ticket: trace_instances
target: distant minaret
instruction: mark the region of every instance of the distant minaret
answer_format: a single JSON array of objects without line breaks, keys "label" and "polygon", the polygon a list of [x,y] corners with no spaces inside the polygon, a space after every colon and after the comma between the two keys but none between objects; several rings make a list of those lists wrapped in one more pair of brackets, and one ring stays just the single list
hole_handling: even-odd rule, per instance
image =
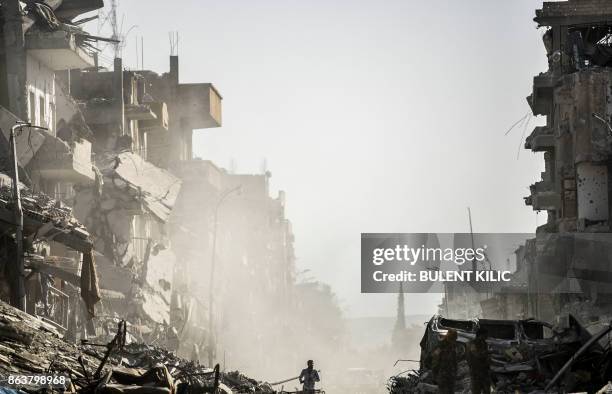
[{"label": "distant minaret", "polygon": [[394,328],[392,335],[392,344],[395,348],[395,346],[403,347],[404,343],[405,334],[406,326],[405,313],[404,298],[403,285],[400,281],[400,286],[398,296],[397,312],[397,316]]}]

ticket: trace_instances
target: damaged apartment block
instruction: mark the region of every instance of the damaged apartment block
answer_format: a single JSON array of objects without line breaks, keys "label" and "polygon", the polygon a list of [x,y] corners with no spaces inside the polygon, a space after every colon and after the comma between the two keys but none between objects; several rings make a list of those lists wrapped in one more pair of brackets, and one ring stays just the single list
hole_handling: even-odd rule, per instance
[{"label": "damaged apartment block", "polygon": [[536,127],[526,140],[525,148],[543,154],[545,171],[541,173],[541,180],[530,186],[530,194],[524,201],[535,210],[547,212],[547,222],[537,228],[536,235],[516,250],[516,270],[510,283],[494,285],[491,294],[473,296],[472,304],[481,310],[481,316],[500,319],[521,319],[531,317],[552,322],[562,322],[570,312],[583,322],[593,322],[596,326],[612,319],[612,287],[608,284],[612,276],[612,223],[610,215],[612,211],[612,35],[612,3],[598,0],[571,0],[544,3],[542,9],[536,10],[535,22],[544,29],[543,44],[548,61],[548,70],[534,77],[532,94],[526,98],[534,116],[544,116],[546,125]]},{"label": "damaged apartment block", "polygon": [[[10,235],[16,224],[9,213],[14,203],[11,197],[11,159],[10,130],[20,120],[47,130],[26,127],[14,137],[25,212],[26,259],[25,276],[27,295],[27,311],[52,321],[65,333],[78,325],[79,330],[67,336],[73,339],[109,333],[107,327],[119,317],[126,318],[136,327],[135,336],[162,332],[171,349],[179,332],[172,325],[173,280],[177,264],[170,243],[167,224],[181,189],[182,180],[172,173],[171,166],[192,158],[191,136],[193,130],[221,126],[221,96],[211,83],[181,84],[178,77],[178,56],[170,57],[170,72],[160,75],[150,71],[126,71],[120,58],[115,59],[111,71],[98,67],[96,41],[114,42],[114,40],[89,34],[80,27],[91,19],[78,16],[104,7],[102,0],[22,2],[11,0],[2,2],[2,45],[0,77],[0,142],[5,208],[9,212],[2,217]],[[92,320],[94,306],[78,300],[80,281],[87,277],[84,262],[92,260],[93,278],[99,279],[99,317]],[[63,232],[52,231],[58,212],[76,229],[80,229],[81,243],[75,242]],[[11,300],[10,256],[3,256],[4,300]],[[37,226],[28,221],[31,215],[38,216]],[[10,244],[14,233],[2,242]],[[59,302],[48,299],[50,293]],[[88,324],[76,324],[80,318]]]},{"label": "damaged apartment block", "polygon": [[[80,108],[93,137],[92,148],[98,173],[94,183],[78,186],[74,200],[74,213],[94,235],[94,246],[103,256],[98,259],[98,271],[101,281],[114,296],[108,301],[110,311],[126,316],[139,325],[161,325],[166,331],[168,326],[181,326],[171,315],[176,260],[170,246],[167,224],[181,188],[182,181],[171,172],[170,164],[191,159],[191,135],[194,129],[221,126],[221,98],[211,84],[196,84],[184,85],[178,83],[178,56],[171,56],[171,73],[161,76],[149,71],[124,71],[121,59],[115,59],[113,71],[73,70],[62,73],[61,78]],[[172,349],[177,350],[175,332],[165,345]]]},{"label": "damaged apartment block", "polygon": [[[0,170],[3,176],[2,191],[3,208],[7,211],[2,218],[4,244],[2,262],[2,287],[12,294],[8,299],[4,293],[2,298],[21,306],[19,299],[25,299],[25,309],[55,325],[69,337],[76,337],[78,328],[85,329],[94,313],[94,305],[99,299],[92,238],[86,228],[74,218],[69,206],[76,186],[94,183],[95,173],[92,167],[90,134],[77,105],[57,83],[56,73],[62,70],[94,67],[94,43],[105,38],[91,36],[81,28],[80,15],[103,7],[101,1],[30,3],[9,0],[3,1],[0,10],[2,19],[0,65]],[[13,273],[16,222],[8,213],[16,210],[17,203],[9,189],[21,188],[20,204],[23,208],[23,266]],[[13,143],[11,143],[11,129],[20,121],[47,129],[45,131],[28,127],[17,128]],[[16,169],[23,184],[10,181]],[[20,294],[18,282],[24,282],[25,294]],[[16,154],[13,162],[13,144]]]},{"label": "damaged apartment block", "polygon": [[[439,391],[432,373],[431,356],[438,342],[450,328],[457,330],[459,348],[457,386],[468,390],[471,383],[465,358],[465,344],[472,340],[480,327],[488,330],[487,346],[491,361],[491,383],[501,392],[595,392],[612,379],[612,354],[607,343],[598,342],[611,331],[612,312],[612,180],[612,2],[604,0],[569,0],[543,3],[542,9],[536,10],[535,22],[544,29],[543,40],[549,68],[533,79],[533,92],[527,99],[533,115],[545,117],[545,125],[536,127],[526,140],[525,148],[544,155],[545,168],[540,180],[531,186],[525,202],[535,210],[547,212],[547,222],[536,229],[536,236],[515,250],[516,269],[510,282],[493,284],[486,292],[468,291],[455,292],[456,285],[447,286],[445,300],[440,309],[446,317],[434,316],[429,322],[422,340],[419,372],[406,378],[398,377],[395,384],[407,384],[409,392],[432,393]],[[461,243],[455,238],[455,246]]]},{"label": "damaged apartment block", "polygon": [[537,127],[527,139],[526,147],[534,151],[545,153],[546,170],[542,175],[542,181],[531,186],[531,196],[525,200],[537,210],[547,210],[549,221],[542,229],[551,232],[579,231],[584,232],[610,231],[609,223],[608,172],[611,150],[612,132],[610,126],[610,96],[612,70],[608,66],[612,59],[612,25],[606,23],[612,14],[612,6],[605,2],[581,1],[570,1],[558,3],[546,3],[535,19],[540,25],[550,27],[543,37],[549,61],[549,70],[534,78],[534,90],[528,101],[534,114],[545,116],[547,121],[546,126]]},{"label": "damaged apartment block", "polygon": [[612,16],[612,4],[600,1],[574,1],[544,4],[544,9],[538,11],[535,20],[539,25],[549,27],[543,38],[549,61],[549,70],[535,77],[533,93],[528,99],[534,115],[546,116],[546,126],[536,128],[527,140],[526,147],[536,152],[545,152],[546,170],[542,175],[542,180],[531,187],[531,196],[525,200],[535,209],[548,211],[548,222],[541,230],[567,232],[610,232],[609,185],[608,179],[610,158],[612,154],[612,130],[609,123],[612,112],[610,94],[612,86],[612,23],[608,22]]},{"label": "damaged apartment block", "polygon": [[[545,2],[542,9],[536,11],[535,22],[547,29],[543,37],[549,69],[534,78],[533,93],[527,98],[533,114],[546,117],[546,126],[536,127],[524,145],[535,152],[544,152],[545,168],[541,180],[530,187],[531,195],[524,200],[536,210],[548,212],[547,223],[539,227],[533,250],[535,266],[541,274],[552,274],[560,278],[574,277],[580,291],[562,291],[571,287],[568,283],[559,283],[559,293],[540,298],[530,307],[529,314],[544,319],[550,319],[567,310],[568,305],[587,305],[592,307],[579,311],[589,320],[603,318],[602,311],[612,306],[612,292],[606,284],[612,271],[609,259],[589,259],[597,262],[586,266],[583,262],[587,252],[596,250],[603,255],[612,248],[611,234],[612,144],[612,6],[608,1],[594,0],[584,1],[571,0],[560,2]],[[575,294],[580,292],[588,295],[582,298]]]},{"label": "damaged apartment block", "polygon": [[[138,357],[175,363],[168,372],[205,388],[242,387],[242,392],[273,391],[236,373],[228,374],[212,368],[218,359],[255,358],[261,371],[269,370],[280,359],[298,364],[296,348],[305,353],[308,345],[302,340],[303,330],[314,330],[319,323],[306,320],[318,307],[311,300],[322,294],[331,300],[331,290],[317,282],[298,283],[292,226],[285,213],[285,193],[270,196],[270,173],[237,174],[193,156],[192,136],[194,131],[222,126],[222,96],[212,83],[180,83],[178,55],[169,56],[169,71],[128,70],[117,56],[106,68],[99,63],[98,43],[118,45],[117,40],[92,35],[82,28],[95,17],[84,16],[105,6],[102,0],[53,0],[35,1],[1,0],[0,5],[0,228],[0,333],[11,332],[13,336],[0,337],[0,371],[43,371],[53,357],[39,344],[46,343],[62,355],[56,364],[74,376],[78,390],[89,392],[105,384],[146,386],[151,381],[109,370],[123,360],[115,351],[134,350],[135,366],[166,374]],[[278,349],[260,339],[275,340],[281,335],[296,346]],[[164,380],[162,392],[174,392],[174,383]],[[167,350],[155,349],[135,342],[154,344]],[[57,336],[69,342],[62,349]],[[43,330],[45,334],[31,336],[33,330]],[[226,321],[245,322],[225,327]],[[207,358],[208,368],[198,365]],[[29,354],[30,361],[16,353]]]}]

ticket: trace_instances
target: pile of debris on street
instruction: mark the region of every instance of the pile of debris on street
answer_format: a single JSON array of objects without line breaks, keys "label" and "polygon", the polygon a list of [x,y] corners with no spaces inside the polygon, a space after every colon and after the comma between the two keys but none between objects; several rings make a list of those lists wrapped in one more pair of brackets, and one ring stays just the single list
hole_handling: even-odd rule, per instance
[{"label": "pile of debris on street", "polygon": [[459,320],[447,319],[437,315],[428,322],[423,338],[420,343],[421,353],[419,369],[391,378],[388,384],[388,391],[393,394],[408,393],[438,393],[438,388],[433,375],[432,364],[433,354],[450,328],[456,330],[457,373],[455,383],[455,391],[469,394],[471,389],[470,372],[466,357],[466,348],[468,343],[475,338],[476,331],[481,328],[485,329],[488,333],[487,343],[490,357],[490,370],[491,382],[497,392],[545,393],[550,392],[596,392],[612,380],[612,355],[609,338],[612,327],[609,323],[593,335],[581,323],[570,314],[563,324],[555,326],[535,319],[519,320],[493,320],[485,319]]},{"label": "pile of debris on street", "polygon": [[[0,386],[7,386],[27,392],[38,392],[43,389],[47,392],[106,393],[125,393],[132,392],[192,394],[199,393],[275,393],[270,385],[250,379],[237,372],[224,373],[219,370],[219,364],[212,369],[203,366],[196,362],[185,360],[164,349],[137,343],[128,343],[130,338],[125,321],[118,323],[116,335],[109,343],[91,343],[85,340],[78,346],[62,340],[55,327],[37,318],[20,311],[0,301],[0,378]],[[42,377],[52,377],[47,381]]]}]

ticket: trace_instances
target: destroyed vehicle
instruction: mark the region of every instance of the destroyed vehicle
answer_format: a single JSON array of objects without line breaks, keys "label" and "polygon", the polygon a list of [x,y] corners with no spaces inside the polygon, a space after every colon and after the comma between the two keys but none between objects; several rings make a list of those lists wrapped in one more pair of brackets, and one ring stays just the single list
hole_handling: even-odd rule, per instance
[{"label": "destroyed vehicle", "polygon": [[[434,352],[450,328],[455,329],[457,333],[457,386],[469,389],[469,369],[465,356],[467,343],[475,338],[476,332],[479,328],[485,328],[488,334],[487,340],[491,362],[491,381],[498,391],[517,390],[524,392],[541,389],[553,384],[558,384],[571,389],[579,388],[588,390],[591,385],[600,386],[610,375],[609,361],[610,357],[608,346],[604,349],[586,329],[570,314],[562,328],[535,319],[517,320],[495,320],[487,319],[455,320],[436,315],[427,324],[425,332],[420,344],[421,348],[419,384],[435,385],[431,371]],[[579,357],[572,361],[572,356],[585,346],[589,347]]]},{"label": "destroyed vehicle", "polygon": [[[427,355],[431,354],[435,349],[440,341],[451,328],[457,330],[457,349],[459,357],[464,357],[467,343],[475,338],[476,331],[480,328],[486,329],[488,333],[487,342],[491,351],[495,353],[509,349],[527,346],[541,350],[554,347],[555,341],[551,324],[531,319],[525,320],[493,320],[489,319],[455,320],[436,315],[429,322],[420,344],[422,350],[420,362],[422,367],[430,367]],[[513,353],[510,361],[521,361],[520,354]],[[578,322],[573,319],[574,324]]]}]

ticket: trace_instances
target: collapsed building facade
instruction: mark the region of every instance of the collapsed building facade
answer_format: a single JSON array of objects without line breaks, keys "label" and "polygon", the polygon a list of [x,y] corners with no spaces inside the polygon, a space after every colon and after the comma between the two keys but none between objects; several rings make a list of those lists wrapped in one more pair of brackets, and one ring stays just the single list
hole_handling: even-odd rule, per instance
[{"label": "collapsed building facade", "polygon": [[[136,326],[148,320],[169,326],[174,266],[166,224],[181,186],[180,179],[168,171],[169,164],[191,158],[191,133],[193,129],[220,126],[221,116],[220,97],[211,84],[178,84],[178,56],[171,57],[171,73],[148,81],[140,74],[124,70],[121,60],[116,58],[113,71],[101,71],[96,65],[96,57],[90,44],[92,37],[80,29],[75,17],[103,6],[102,1],[32,3],[23,8],[19,1],[7,1],[2,4],[3,27],[2,128],[4,135],[4,158],[9,159],[8,133],[18,119],[46,127],[48,131],[25,130],[16,142],[19,149],[18,162],[30,188],[35,192],[56,197],[57,203],[72,207],[65,210],[82,231],[85,246],[76,251],[68,250],[49,229],[35,235],[48,241],[38,243],[36,252],[42,257],[35,272],[29,265],[30,282],[45,282],[40,275],[51,275],[59,284],[50,288],[64,296],[61,277],[80,274],[76,268],[83,252],[97,251],[97,272],[104,297],[101,315],[117,313],[123,316],[132,314],[132,323]],[[72,301],[62,300],[63,311],[56,323],[65,330],[68,326],[67,313],[79,314],[80,307]],[[36,305],[36,291],[28,294],[28,305]],[[12,260],[5,255],[3,268],[10,269]],[[96,327],[90,323],[85,329],[89,328],[89,335],[96,335]],[[2,168],[10,175],[11,168]]]},{"label": "collapsed building facade", "polygon": [[[192,94],[182,101],[174,99],[182,98],[177,69],[167,78],[175,83],[167,83],[174,95],[154,97],[146,90],[147,83],[141,74],[125,70],[120,59],[115,59],[113,69],[105,72],[97,64],[97,53],[92,41],[108,39],[90,36],[79,27],[86,20],[74,21],[74,17],[103,7],[102,1],[80,2],[39,2],[26,5],[18,1],[2,3],[5,51],[2,97],[2,129],[5,137],[4,158],[9,161],[8,131],[19,120],[48,129],[42,132],[27,127],[16,141],[20,170],[32,191],[55,197],[86,232],[89,250],[95,250],[97,274],[101,284],[102,303],[99,316],[129,315],[135,327],[151,322],[169,325],[174,264],[166,224],[181,187],[181,179],[147,159],[156,155],[148,151],[150,139],[154,147],[151,151],[162,149],[168,161],[185,159],[186,152],[191,150],[191,132],[193,128],[220,126],[220,96],[213,102],[215,119],[206,125],[196,122],[187,134],[183,107],[198,110],[196,117],[203,117],[211,103],[210,83],[205,95]],[[44,265],[53,262],[55,271],[74,271],[74,262],[83,258],[58,244],[55,237],[48,237],[43,249]],[[100,330],[90,321],[79,335],[97,335]],[[157,143],[160,135],[172,142],[169,148]],[[172,122],[164,99],[174,100],[171,107]],[[78,304],[68,308],[77,315]],[[178,66],[178,57],[173,57],[171,64]],[[64,321],[57,321],[62,328],[66,328]],[[11,267],[9,258],[3,266]],[[3,171],[12,174],[8,165]],[[30,280],[40,280],[35,274]]]},{"label": "collapsed building facade", "polygon": [[[110,341],[119,322],[126,321],[129,339],[153,343],[192,360],[212,365],[222,359],[230,362],[249,349],[252,362],[264,370],[279,359],[264,350],[281,333],[307,351],[309,345],[298,337],[305,309],[314,309],[295,294],[321,292],[316,284],[297,285],[292,227],[285,214],[285,194],[270,197],[269,174],[233,174],[209,161],[193,158],[192,132],[222,126],[222,96],[212,83],[180,83],[178,55],[169,56],[169,70],[162,74],[149,70],[127,70],[121,58],[115,58],[109,69],[99,66],[96,41],[116,43],[113,39],[93,36],[81,27],[94,18],[81,15],[104,7],[103,0],[22,2],[11,0],[1,2],[0,109],[0,222],[3,231],[0,240],[0,299],[16,306],[25,298],[25,311],[52,325],[60,336],[69,341]],[[24,206],[24,269],[15,271],[19,228],[15,215],[18,200]],[[15,199],[12,178],[17,175],[21,198]],[[15,285],[16,277],[24,280],[24,290]],[[295,352],[285,349],[287,358],[296,358]],[[13,140],[11,130],[20,122]],[[280,319],[285,312],[294,318]]]}]

